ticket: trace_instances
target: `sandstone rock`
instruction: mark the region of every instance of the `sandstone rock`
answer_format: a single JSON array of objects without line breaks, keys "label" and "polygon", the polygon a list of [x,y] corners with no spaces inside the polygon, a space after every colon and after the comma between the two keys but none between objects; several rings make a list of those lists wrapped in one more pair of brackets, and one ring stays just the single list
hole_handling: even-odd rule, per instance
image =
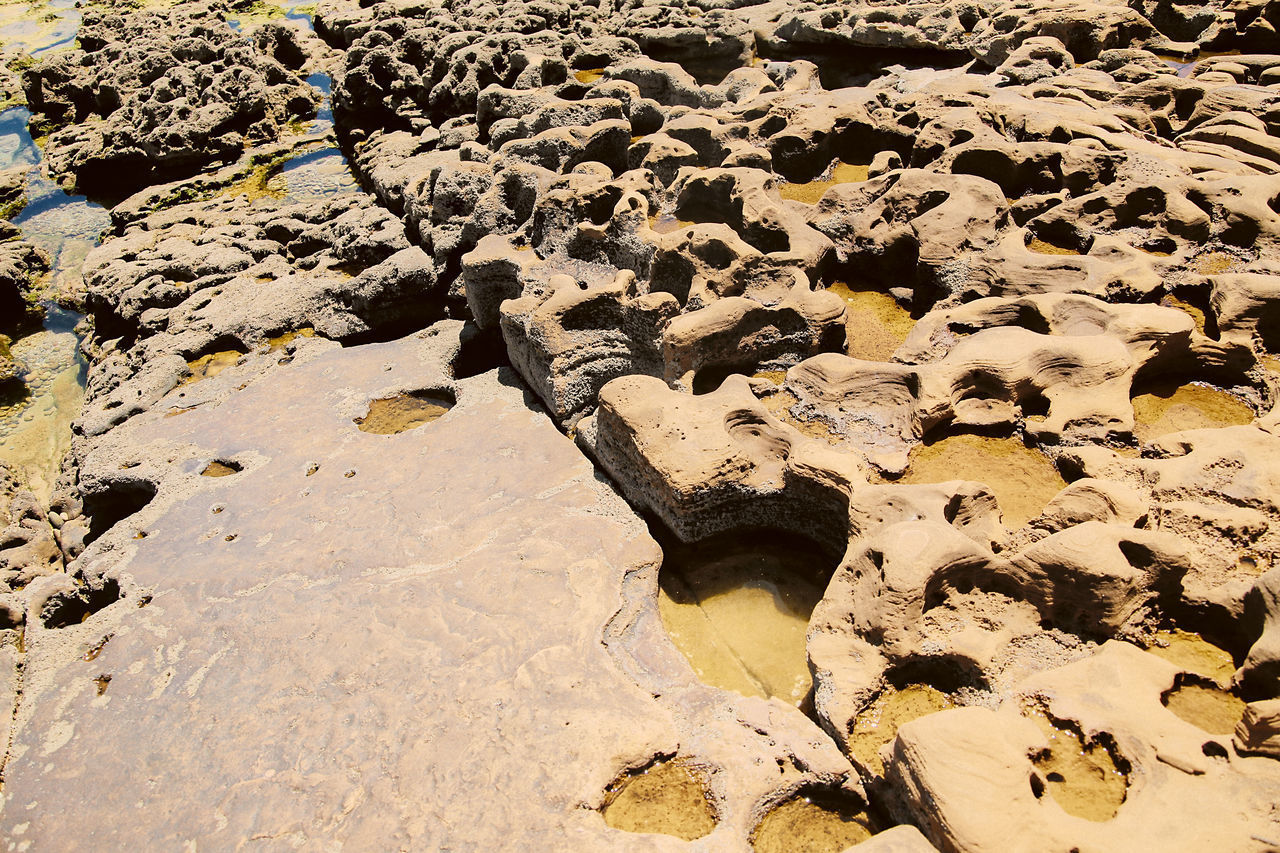
[{"label": "sandstone rock", "polygon": [[32,297],[38,277],[49,270],[50,260],[46,253],[28,241],[18,238],[17,229],[7,222],[0,220],[0,233],[4,238],[0,243],[0,322],[0,333],[12,336],[38,328],[43,312]]},{"label": "sandstone rock", "polygon": [[[1254,426],[1236,426],[1213,430],[1198,430],[1176,433],[1158,441],[1151,458],[1125,459],[1101,448],[1082,448],[1070,451],[1086,476],[1125,481],[1144,495],[1149,518],[1147,526],[1177,534],[1195,549],[1194,568],[1184,582],[1183,597],[1218,632],[1248,646],[1242,621],[1245,598],[1260,573],[1272,568],[1274,528],[1268,520],[1273,491],[1269,466],[1274,436]],[[1236,545],[1225,550],[1221,544],[1224,534]]]},{"label": "sandstone rock", "polygon": [[[325,0],[309,35],[300,14],[256,27],[243,3],[113,15],[88,9],[79,48],[40,60],[26,76],[38,130],[53,126],[46,166],[87,186],[111,169],[150,186],[113,210],[114,234],[88,258],[90,386],[65,473],[48,508],[11,490],[5,550],[18,592],[0,595],[0,701],[12,717],[0,822],[12,843],[147,847],[236,845],[279,837],[296,846],[674,848],[687,842],[616,817],[629,792],[674,776],[706,849],[760,849],[763,817],[812,793],[811,816],[831,797],[863,823],[906,821],[864,843],[882,849],[1251,849],[1274,840],[1271,696],[1275,693],[1276,343],[1278,108],[1274,9],[1263,3],[933,3],[461,4],[432,0]],[[802,596],[755,564],[734,575],[722,560],[678,602],[683,553],[793,541],[813,589]],[[271,197],[271,170],[310,145],[348,154],[359,182],[321,201]],[[688,649],[690,627],[728,614],[754,645],[723,642],[752,693],[722,682]],[[1192,631],[1220,645],[1208,676],[1136,650]],[[302,76],[332,69],[335,131],[280,132],[317,100]],[[752,673],[793,650],[795,696]]]},{"label": "sandstone rock", "polygon": [[[911,722],[899,729],[890,774],[896,793],[923,821],[924,833],[945,849],[1008,849],[1009,845],[1064,850],[1078,845],[1125,846],[1127,837],[1156,837],[1173,849],[1197,849],[1204,845],[1228,844],[1249,850],[1270,832],[1265,810],[1252,805],[1277,783],[1269,759],[1240,757],[1225,738],[1212,736],[1162,707],[1161,696],[1175,683],[1175,667],[1121,643],[1110,643],[1090,658],[1029,680],[1023,688],[1031,701],[1041,702],[1049,720],[1066,724],[1058,732],[1074,729],[1092,745],[1089,753],[1107,766],[1099,751],[1111,754],[1120,775],[1106,792],[1108,770],[1063,781],[1083,787],[1079,796],[1106,799],[1115,811],[1109,820],[1103,813],[1084,819],[1063,809],[1082,809],[1086,804],[1069,800],[1070,788],[1056,788],[1038,772],[1032,758],[1046,747],[1045,735],[1009,702],[998,711],[974,708],[943,711]],[[997,818],[978,803],[1001,803]],[[1077,745],[1048,743],[1051,750],[1081,748]]]},{"label": "sandstone rock", "polygon": [[1137,636],[1175,603],[1179,576],[1186,571],[1186,557],[1178,552],[1178,540],[1094,522],[1074,526],[1007,557],[999,556],[938,516],[937,520],[889,524],[847,555],[810,622],[809,657],[815,676],[815,707],[828,731],[843,739],[855,730],[855,721],[887,683],[908,677],[904,673],[928,670],[943,690],[1005,691],[1025,673],[1044,667],[1049,660],[1065,663],[1086,650],[1074,636],[1097,639],[1118,635]]},{"label": "sandstone rock", "polygon": [[1256,753],[1280,758],[1280,740],[1277,736],[1280,732],[1280,700],[1273,699],[1250,703],[1246,708],[1243,717],[1237,727],[1234,742],[1237,749],[1243,753]]},{"label": "sandstone rock", "polygon": [[1245,604],[1259,635],[1251,647],[1240,671],[1241,680],[1252,689],[1267,694],[1273,693],[1280,684],[1280,634],[1277,630],[1277,619],[1280,615],[1280,573],[1273,569],[1260,577],[1250,592]]},{"label": "sandstone rock", "polygon": [[[344,349],[317,340],[303,341],[286,367],[264,353],[195,386],[203,403],[171,419],[165,401],[94,441],[83,457],[80,477],[119,518],[77,561],[78,573],[92,580],[85,603],[85,622],[58,617],[75,589],[44,582],[33,594],[48,602],[28,633],[24,693],[4,792],[6,836],[35,842],[67,830],[53,803],[103,815],[98,830],[124,846],[164,839],[228,840],[277,831],[370,844],[502,844],[518,822],[522,837],[585,849],[626,842],[596,811],[617,774],[678,750],[714,771],[715,838],[732,847],[744,845],[754,804],[784,785],[837,783],[848,766],[833,745],[813,739],[808,721],[794,710],[753,699],[722,704],[719,693],[698,685],[673,650],[663,653],[651,605],[636,612],[620,591],[625,578],[652,585],[659,553],[638,520],[503,370],[459,381],[449,377],[461,324],[453,321],[396,342]],[[437,421],[396,435],[371,435],[355,428],[372,399],[424,387],[450,392],[458,403]],[[122,801],[161,802],[177,794],[219,801],[222,818],[149,807],[137,821],[109,820]],[[123,475],[152,485],[154,498],[129,516]],[[212,458],[239,469],[225,478],[199,476]],[[208,748],[192,758],[190,733],[199,731]],[[251,753],[258,782],[246,781],[244,760]],[[106,792],[96,782],[108,766],[115,782]],[[459,779],[487,780],[483,797]],[[334,613],[343,613],[344,629],[325,628]],[[318,734],[331,743],[315,765]],[[549,752],[560,752],[557,770],[544,763]],[[494,820],[494,803],[512,804]],[[566,735],[579,745],[561,752]]]},{"label": "sandstone rock", "polygon": [[90,307],[96,313],[99,336],[125,336],[136,343],[106,360],[113,368],[96,371],[90,382],[90,397],[79,429],[94,436],[154,404],[187,372],[186,362],[221,351],[246,352],[272,336],[306,327],[331,338],[354,340],[422,325],[444,314],[445,295],[439,291],[430,257],[406,243],[400,222],[358,195],[308,204],[258,204],[247,207],[243,198],[222,198],[170,208],[142,219],[121,236],[91,253],[85,265]]},{"label": "sandstone rock", "polygon": [[1010,82],[1021,85],[1032,83],[1044,78],[1057,76],[1061,71],[1074,65],[1073,59],[1060,40],[1052,37],[1039,37],[1025,40],[995,71],[1005,76]]},{"label": "sandstone rock", "polygon": [[[5,525],[0,534],[0,590],[19,590],[38,577],[61,571],[63,567],[63,554],[59,547],[44,510],[33,493],[25,487],[4,464],[0,461],[0,521]],[[21,605],[13,601],[6,617],[0,616],[1,628],[17,627],[22,624],[23,616]]]},{"label": "sandstone rock", "polygon": [[749,390],[745,381],[731,377],[714,393],[693,397],[667,389],[661,379],[631,375],[614,380],[602,388],[599,411],[580,428],[597,461],[620,482],[630,501],[660,516],[680,537],[691,540],[746,524],[794,530],[841,551],[849,536],[847,489],[865,476],[854,458],[834,453],[774,419]]}]

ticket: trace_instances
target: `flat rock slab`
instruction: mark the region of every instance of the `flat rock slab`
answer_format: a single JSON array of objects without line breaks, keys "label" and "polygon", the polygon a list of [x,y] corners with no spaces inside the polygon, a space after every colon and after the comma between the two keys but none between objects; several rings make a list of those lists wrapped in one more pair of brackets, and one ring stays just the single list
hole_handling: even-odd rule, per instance
[{"label": "flat rock slab", "polygon": [[[661,559],[644,525],[503,371],[453,383],[425,336],[345,350],[316,341],[289,366],[264,368],[240,391],[241,366],[206,382],[224,385],[206,404],[169,418],[165,401],[112,432],[87,463],[105,469],[136,453],[161,469],[158,497],[93,545],[81,561],[113,563],[127,596],[78,625],[29,629],[26,691],[4,784],[0,833],[10,849],[501,849],[518,837],[527,849],[666,848],[676,839],[612,831],[593,808],[625,757],[676,744],[668,714],[619,670],[600,638],[603,627],[619,609],[623,574]],[[437,421],[395,436],[361,433],[353,422],[372,398],[422,387],[452,388],[459,404]],[[218,478],[199,476],[210,459],[235,460],[244,470]],[[110,635],[96,658],[88,651]]]}]

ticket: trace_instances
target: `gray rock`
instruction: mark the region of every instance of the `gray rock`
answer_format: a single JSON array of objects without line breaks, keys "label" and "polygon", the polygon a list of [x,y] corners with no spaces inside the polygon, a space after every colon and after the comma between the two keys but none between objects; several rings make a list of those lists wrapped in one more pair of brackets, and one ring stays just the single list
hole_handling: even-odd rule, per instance
[{"label": "gray rock", "polygon": [[267,37],[263,52],[231,30],[216,7],[118,13],[88,9],[79,32],[79,48],[51,55],[23,73],[23,89],[39,125],[53,130],[44,151],[49,171],[91,192],[130,192],[151,182],[192,174],[211,162],[235,160],[247,146],[274,140],[289,120],[313,115],[320,95],[272,55],[281,49]]}]

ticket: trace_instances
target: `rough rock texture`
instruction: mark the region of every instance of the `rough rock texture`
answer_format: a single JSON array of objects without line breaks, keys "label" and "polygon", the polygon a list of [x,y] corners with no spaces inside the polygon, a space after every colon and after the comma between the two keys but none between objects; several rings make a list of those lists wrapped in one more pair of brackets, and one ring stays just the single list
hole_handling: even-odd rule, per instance
[{"label": "rough rock texture", "polygon": [[[969,708],[944,711],[909,723],[899,730],[890,771],[905,804],[934,842],[952,849],[1107,849],[1128,844],[1124,839],[1140,834],[1170,849],[1191,850],[1219,846],[1229,849],[1262,850],[1271,845],[1264,827],[1278,780],[1270,760],[1237,754],[1229,737],[1212,735],[1164,708],[1161,696],[1175,686],[1178,668],[1122,643],[1110,643],[1085,660],[1031,677],[999,710]],[[1069,724],[1091,741],[1104,740],[1125,765],[1126,788],[1123,803],[1112,820],[1099,821],[1066,814],[1047,793],[1031,758],[1045,746],[1045,735],[1019,712],[1031,707],[1055,720]]]},{"label": "rough rock texture", "polygon": [[143,219],[89,255],[85,267],[89,306],[95,315],[101,343],[98,366],[90,381],[90,399],[78,429],[94,436],[150,406],[190,372],[187,362],[220,352],[243,353],[282,333],[308,328],[325,337],[344,340],[421,325],[440,316],[444,308],[430,257],[406,242],[400,222],[356,193],[328,200],[296,205],[262,200],[247,205],[245,196],[231,196],[169,208]]},{"label": "rough rock texture", "polygon": [[[44,508],[33,493],[25,488],[4,465],[0,462],[0,519],[5,525],[0,536],[0,582],[5,590],[21,589],[37,577],[63,570],[63,556],[55,537],[55,532]],[[20,605],[15,612],[11,610],[3,618],[5,628],[20,627],[24,619]]]},{"label": "rough rock texture", "polygon": [[[23,75],[37,124],[62,124],[45,146],[46,169],[86,185],[118,172],[143,189],[111,211],[116,231],[84,263],[92,330],[87,398],[53,507],[40,507],[9,487],[5,612],[0,695],[15,707],[0,821],[12,844],[236,847],[253,838],[303,847],[676,849],[676,834],[620,831],[613,808],[673,767],[693,792],[684,805],[706,818],[694,849],[764,851],[771,819],[794,821],[782,850],[872,833],[865,850],[1268,850],[1278,845],[1280,637],[1280,16],[1272,3],[1019,2],[498,4],[468,0],[326,0],[313,24],[222,20],[250,10],[195,3],[120,16],[87,11],[78,49],[41,59]],[[313,146],[340,161],[338,143],[359,180],[321,199],[288,199],[271,181]],[[701,655],[723,655],[749,678],[790,646],[796,695],[739,695]],[[764,554],[777,542],[810,543],[814,565],[773,577]],[[332,118],[280,132],[320,100],[303,75],[333,71]],[[683,567],[677,553],[747,549],[745,569]]]},{"label": "rough rock texture", "polygon": [[23,90],[29,107],[52,132],[45,149],[49,172],[91,191],[131,191],[164,176],[192,174],[211,161],[235,159],[246,146],[275,139],[289,120],[314,115],[316,94],[282,61],[279,40],[264,32],[256,45],[237,36],[226,24],[219,6],[197,7],[191,9],[118,13],[91,7],[85,14],[75,49],[51,55],[23,73]]},{"label": "rough rock texture", "polygon": [[0,333],[12,336],[16,333],[28,330],[34,325],[38,325],[42,312],[31,298],[36,282],[40,275],[48,271],[49,259],[45,253],[29,242],[20,238],[20,231],[9,222],[0,220]]}]

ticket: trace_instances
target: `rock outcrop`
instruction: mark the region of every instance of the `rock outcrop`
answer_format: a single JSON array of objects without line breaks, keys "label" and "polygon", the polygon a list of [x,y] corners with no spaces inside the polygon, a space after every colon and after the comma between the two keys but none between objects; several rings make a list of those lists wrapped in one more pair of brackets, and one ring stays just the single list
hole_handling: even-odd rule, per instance
[{"label": "rock outcrop", "polygon": [[275,139],[288,121],[313,116],[318,98],[288,65],[289,51],[281,49],[278,30],[264,31],[256,45],[232,33],[218,9],[197,6],[168,12],[146,10],[119,14],[106,9],[88,9],[78,35],[78,47],[42,60],[23,72],[23,91],[27,103],[50,134],[45,150],[49,172],[86,191],[119,196],[169,177],[190,175],[211,162],[237,158],[246,147]]},{"label": "rock outcrop", "polygon": [[[1280,18],[1270,3],[1021,2],[496,4],[447,0],[325,0],[313,13],[263,22],[260,8],[204,2],[118,14],[86,8],[77,47],[24,63],[23,83],[50,176],[109,198],[113,230],[85,260],[88,380],[70,454],[49,502],[10,476],[0,484],[0,696],[14,711],[1,771],[0,828],[16,846],[235,847],[252,838],[306,847],[803,850],[1269,849],[1276,846],[1280,735]],[[0,252],[0,281],[30,282],[43,260],[17,239]],[[285,172],[327,157],[339,180],[292,195]]]}]

